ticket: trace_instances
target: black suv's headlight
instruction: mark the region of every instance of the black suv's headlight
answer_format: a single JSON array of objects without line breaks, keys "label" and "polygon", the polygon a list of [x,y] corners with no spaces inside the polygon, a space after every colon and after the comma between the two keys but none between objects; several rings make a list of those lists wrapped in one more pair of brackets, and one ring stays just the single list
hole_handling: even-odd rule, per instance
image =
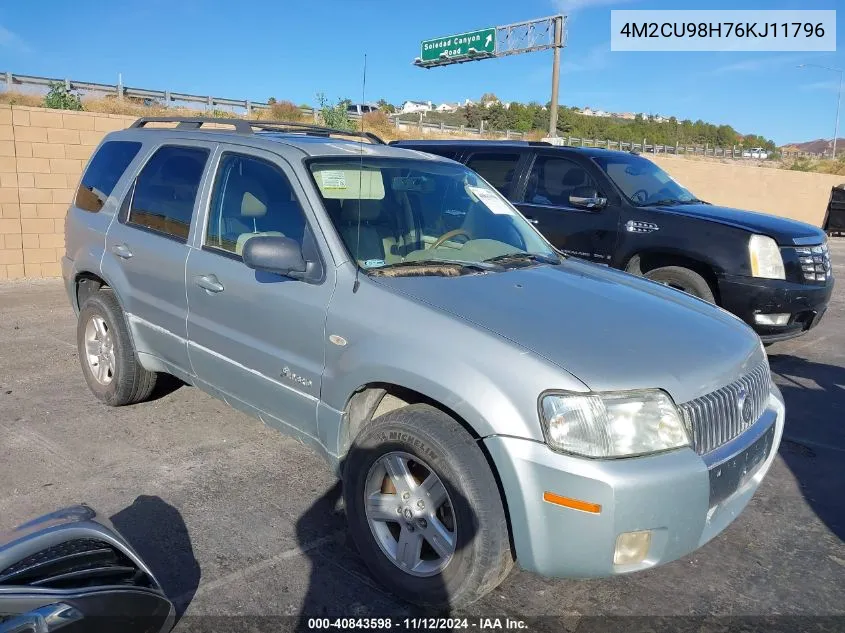
[{"label": "black suv's headlight", "polygon": [[785,269],[780,249],[775,240],[767,236],[754,234],[749,237],[748,248],[751,270],[754,277],[777,279],[785,279]]}]

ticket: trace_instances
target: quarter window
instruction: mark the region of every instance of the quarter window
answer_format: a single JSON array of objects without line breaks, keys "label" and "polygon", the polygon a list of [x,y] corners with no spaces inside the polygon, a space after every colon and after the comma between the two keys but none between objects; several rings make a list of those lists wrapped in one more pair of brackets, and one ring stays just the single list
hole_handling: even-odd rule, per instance
[{"label": "quarter window", "polygon": [[516,153],[485,153],[472,155],[466,163],[468,167],[479,174],[506,197],[510,197],[517,165],[519,161],[520,155]]},{"label": "quarter window", "polygon": [[570,207],[569,197],[574,194],[589,197],[595,195],[596,186],[594,181],[583,167],[573,161],[556,157],[539,155],[536,159],[530,173],[525,196],[525,203]]},{"label": "quarter window", "polygon": [[261,159],[233,153],[224,153],[219,166],[210,208],[210,213],[204,246],[225,251],[240,256],[247,240],[257,235],[273,235],[287,237],[302,245],[306,225],[304,213],[286,176],[274,165]]},{"label": "quarter window", "polygon": [[88,212],[99,212],[102,208],[119,180],[128,166],[138,153],[142,143],[125,141],[110,141],[103,144],[94,156],[81,180],[75,199],[75,206]]},{"label": "quarter window", "polygon": [[158,149],[141,171],[136,181],[127,220],[129,224],[144,227],[169,236],[185,241],[188,237],[194,206],[202,175],[209,153],[207,149],[192,147],[165,146]]}]

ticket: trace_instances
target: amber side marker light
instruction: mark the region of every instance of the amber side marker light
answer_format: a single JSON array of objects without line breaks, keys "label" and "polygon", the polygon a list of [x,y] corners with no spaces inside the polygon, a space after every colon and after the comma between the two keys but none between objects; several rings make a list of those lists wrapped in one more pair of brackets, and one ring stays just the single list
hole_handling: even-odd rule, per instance
[{"label": "amber side marker light", "polygon": [[601,505],[566,497],[547,491],[543,495],[544,501],[557,505],[578,510],[585,512],[597,514],[601,512]]}]

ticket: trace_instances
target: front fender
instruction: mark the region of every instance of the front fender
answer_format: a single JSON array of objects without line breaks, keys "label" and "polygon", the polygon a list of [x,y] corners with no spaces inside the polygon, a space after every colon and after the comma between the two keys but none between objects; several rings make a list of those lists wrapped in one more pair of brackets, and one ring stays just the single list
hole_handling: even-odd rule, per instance
[{"label": "front fender", "polygon": [[[324,404],[339,412],[344,411],[350,398],[364,386],[380,383],[411,389],[449,408],[464,420],[480,438],[497,434],[544,441],[538,413],[538,397],[548,389],[588,391],[584,384],[558,366],[495,334],[426,305],[370,284],[362,284],[357,294],[346,288],[346,284],[339,284],[326,323],[328,339],[342,337],[346,344],[327,344],[321,398]],[[324,437],[339,437],[328,431]]]}]

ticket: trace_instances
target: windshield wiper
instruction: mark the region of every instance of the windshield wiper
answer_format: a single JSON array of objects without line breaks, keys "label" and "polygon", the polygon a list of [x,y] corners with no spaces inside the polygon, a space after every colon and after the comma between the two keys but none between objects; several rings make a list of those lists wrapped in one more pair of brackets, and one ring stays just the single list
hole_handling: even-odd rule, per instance
[{"label": "windshield wiper", "polygon": [[638,207],[657,206],[668,206],[694,204],[711,204],[702,200],[695,198],[684,200],[673,198],[668,198],[655,201],[651,201],[639,204]]},{"label": "windshield wiper", "polygon": [[397,270],[403,268],[434,267],[440,266],[447,267],[459,267],[463,269],[474,270],[480,272],[502,271],[503,267],[495,263],[481,262],[471,262],[458,260],[436,259],[428,259],[399,262],[365,270],[369,273],[377,273],[381,271]]},{"label": "windshield wiper", "polygon": [[487,263],[494,263],[503,264],[516,261],[526,261],[550,264],[560,264],[560,258],[555,256],[524,252],[520,253],[508,253],[484,260]]},{"label": "windshield wiper", "polygon": [[677,199],[670,198],[653,201],[649,201],[636,205],[642,207],[651,206],[668,206],[682,204],[686,204],[682,201]]}]

